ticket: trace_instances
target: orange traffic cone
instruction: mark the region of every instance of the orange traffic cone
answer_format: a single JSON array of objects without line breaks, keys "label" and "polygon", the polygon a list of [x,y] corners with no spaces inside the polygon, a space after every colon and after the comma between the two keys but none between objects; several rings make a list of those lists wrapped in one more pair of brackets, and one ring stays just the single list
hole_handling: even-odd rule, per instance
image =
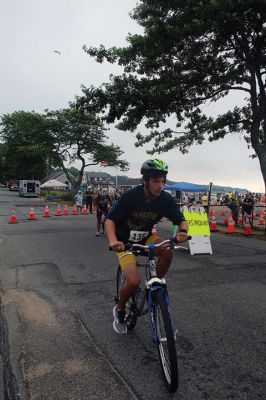
[{"label": "orange traffic cone", "polygon": [[88,215],[88,211],[86,205],[83,206],[82,214],[84,215]]},{"label": "orange traffic cone", "polygon": [[58,204],[55,216],[62,216],[62,214],[61,209],[59,204]]},{"label": "orange traffic cone", "polygon": [[217,223],[216,218],[216,214],[214,208],[212,211],[211,209],[210,218],[211,216],[210,220],[211,218],[210,231],[213,232],[218,231]]},{"label": "orange traffic cone", "polygon": [[72,214],[73,215],[77,215],[76,205],[74,205],[72,211],[71,215]]},{"label": "orange traffic cone", "polygon": [[28,218],[30,220],[36,220],[34,209],[34,207],[31,207],[30,210]]},{"label": "orange traffic cone", "polygon": [[253,220],[257,220],[257,217],[255,208],[253,208]]},{"label": "orange traffic cone", "polygon": [[10,220],[9,222],[10,224],[14,224],[17,223],[17,219],[15,213],[15,209],[13,208],[12,207]]},{"label": "orange traffic cone", "polygon": [[155,224],[152,229],[152,233],[151,231],[152,235],[156,236],[157,234],[157,224]]},{"label": "orange traffic cone", "polygon": [[44,213],[44,217],[47,217],[45,218],[50,217],[50,212],[47,204],[46,204]]},{"label": "orange traffic cone", "polygon": [[244,215],[244,230],[243,234],[246,236],[248,236],[252,235],[252,231],[249,218],[247,215]]},{"label": "orange traffic cone", "polygon": [[265,220],[264,222],[265,214],[265,213],[263,209],[262,209],[260,213],[260,218],[258,224],[259,225],[265,225]]},{"label": "orange traffic cone", "polygon": [[235,232],[235,226],[234,226],[235,224],[232,217],[232,213],[231,215],[230,213],[228,223],[227,233],[231,234]]},{"label": "orange traffic cone", "polygon": [[68,216],[69,214],[67,205],[65,203],[63,214],[64,216]]}]

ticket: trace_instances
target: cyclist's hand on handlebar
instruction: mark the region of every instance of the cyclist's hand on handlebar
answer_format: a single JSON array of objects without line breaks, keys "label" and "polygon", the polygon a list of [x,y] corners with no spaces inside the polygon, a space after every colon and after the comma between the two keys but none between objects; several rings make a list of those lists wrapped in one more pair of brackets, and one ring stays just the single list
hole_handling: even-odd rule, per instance
[{"label": "cyclist's hand on handlebar", "polygon": [[123,242],[117,241],[113,241],[115,242],[110,242],[109,245],[112,250],[116,252],[119,252],[124,251],[125,247]]},{"label": "cyclist's hand on handlebar", "polygon": [[177,243],[182,243],[187,241],[188,239],[188,235],[184,232],[178,232],[175,237],[176,244]]}]

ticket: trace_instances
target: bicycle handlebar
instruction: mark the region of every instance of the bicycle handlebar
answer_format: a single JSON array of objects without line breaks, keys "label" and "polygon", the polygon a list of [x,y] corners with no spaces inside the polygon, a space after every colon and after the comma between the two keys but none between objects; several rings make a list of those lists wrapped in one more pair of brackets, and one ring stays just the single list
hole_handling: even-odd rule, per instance
[{"label": "bicycle handlebar", "polygon": [[[153,248],[158,248],[162,246],[167,243],[171,244],[170,248],[171,247],[174,248],[174,249],[179,247],[180,246],[175,246],[175,244],[178,244],[175,237],[173,238],[167,239],[157,244],[153,243],[150,243],[155,247]],[[134,248],[137,249],[137,248],[145,250],[145,249],[149,249],[149,246],[151,245],[143,245],[136,243],[127,243],[125,246],[125,250],[133,250]],[[187,241],[191,239],[193,237],[189,236],[187,237]]]},{"label": "bicycle handlebar", "polygon": [[[179,246],[174,246],[180,242],[177,242],[175,237],[172,238],[168,239],[167,239],[157,244],[153,243],[151,243],[154,247],[155,248],[161,247],[163,245],[167,243],[171,244],[170,248],[177,249],[181,247]],[[134,250],[135,247],[136,251],[138,249],[146,250],[149,249],[150,245],[143,245],[136,243],[131,243],[129,242],[125,244],[125,246],[124,250],[130,250],[130,251]],[[191,238],[193,237],[189,236],[187,237],[187,241],[191,240]],[[110,246],[109,249],[111,251],[113,250]]]}]

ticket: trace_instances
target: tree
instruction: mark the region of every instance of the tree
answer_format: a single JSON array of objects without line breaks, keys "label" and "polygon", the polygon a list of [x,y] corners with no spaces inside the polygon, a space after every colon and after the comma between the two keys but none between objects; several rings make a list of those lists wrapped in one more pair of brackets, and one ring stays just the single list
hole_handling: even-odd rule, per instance
[{"label": "tree", "polygon": [[106,144],[106,139],[105,130],[102,119],[96,113],[85,111],[72,106],[66,109],[51,112],[47,111],[46,117],[50,125],[49,131],[54,140],[57,145],[56,152],[58,156],[58,163],[70,180],[66,163],[73,163],[78,161],[80,165],[77,181],[78,188],[80,186],[85,168],[91,165],[96,165],[104,160],[112,164],[118,165],[122,168],[126,168],[128,165],[127,161],[118,159],[123,153],[118,146]]},{"label": "tree", "polygon": [[48,166],[55,163],[54,145],[53,140],[47,132],[47,123],[45,118],[40,114],[33,112],[17,111],[11,114],[2,115],[1,126],[1,133],[2,145],[4,150],[5,178],[28,179],[41,179],[46,175]]},{"label": "tree", "polygon": [[[207,136],[209,141],[219,140],[229,133],[242,133],[244,138],[254,151],[259,160],[261,170],[266,187],[266,42],[266,1],[259,0],[141,0],[131,15],[144,29],[143,35],[129,35],[127,39],[129,46],[122,48],[88,48],[84,45],[84,50],[99,62],[115,62],[124,67],[124,73],[119,76],[110,76],[110,82],[102,85],[101,90],[83,89],[84,95],[80,100],[81,105],[90,107],[93,99],[98,98],[98,108],[105,109],[107,122],[111,123],[119,119],[117,127],[124,130],[135,131],[141,121],[145,120],[146,127],[152,130],[146,135],[138,133],[136,147],[152,141],[153,145],[150,154],[164,152],[176,147],[184,154],[193,143],[201,144]],[[216,117],[207,117],[202,110],[204,104],[218,101],[233,92],[245,93],[245,104]],[[177,119],[176,130],[168,129],[160,130],[160,124],[165,122],[172,114]]]}]

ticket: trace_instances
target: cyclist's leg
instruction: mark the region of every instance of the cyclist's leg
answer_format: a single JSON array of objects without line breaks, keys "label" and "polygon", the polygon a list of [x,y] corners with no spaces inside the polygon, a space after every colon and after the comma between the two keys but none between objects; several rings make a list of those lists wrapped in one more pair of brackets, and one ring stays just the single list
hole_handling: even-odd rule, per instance
[{"label": "cyclist's leg", "polygon": [[136,264],[132,264],[127,266],[125,270],[123,272],[125,280],[125,282],[120,291],[119,300],[118,305],[117,303],[117,308],[121,310],[124,310],[126,302],[134,293],[139,286],[141,281],[139,273]]},{"label": "cyclist's leg", "polygon": [[[160,278],[164,277],[168,270],[171,264],[173,256],[173,251],[170,249],[165,248],[161,247],[163,248],[155,249],[155,254],[159,259],[157,263],[157,274],[159,278]],[[147,240],[145,244],[149,244],[154,243],[156,244],[162,242],[164,239],[156,235],[154,236],[150,236]]]},{"label": "cyclist's leg", "polygon": [[99,211],[97,207],[96,214],[96,225],[97,231],[96,235],[99,235],[101,225],[102,213],[100,210]]},{"label": "cyclist's leg", "polygon": [[105,210],[104,208],[102,212],[101,225],[102,233],[104,233],[105,223],[106,218],[108,211],[107,207]]},{"label": "cyclist's leg", "polygon": [[124,252],[119,252],[121,253],[116,253],[125,278],[125,282],[123,286],[120,291],[119,297],[119,301],[116,307],[120,310],[124,310],[127,301],[134,293],[140,284],[141,280],[136,263],[136,260],[134,255],[130,253]]}]

